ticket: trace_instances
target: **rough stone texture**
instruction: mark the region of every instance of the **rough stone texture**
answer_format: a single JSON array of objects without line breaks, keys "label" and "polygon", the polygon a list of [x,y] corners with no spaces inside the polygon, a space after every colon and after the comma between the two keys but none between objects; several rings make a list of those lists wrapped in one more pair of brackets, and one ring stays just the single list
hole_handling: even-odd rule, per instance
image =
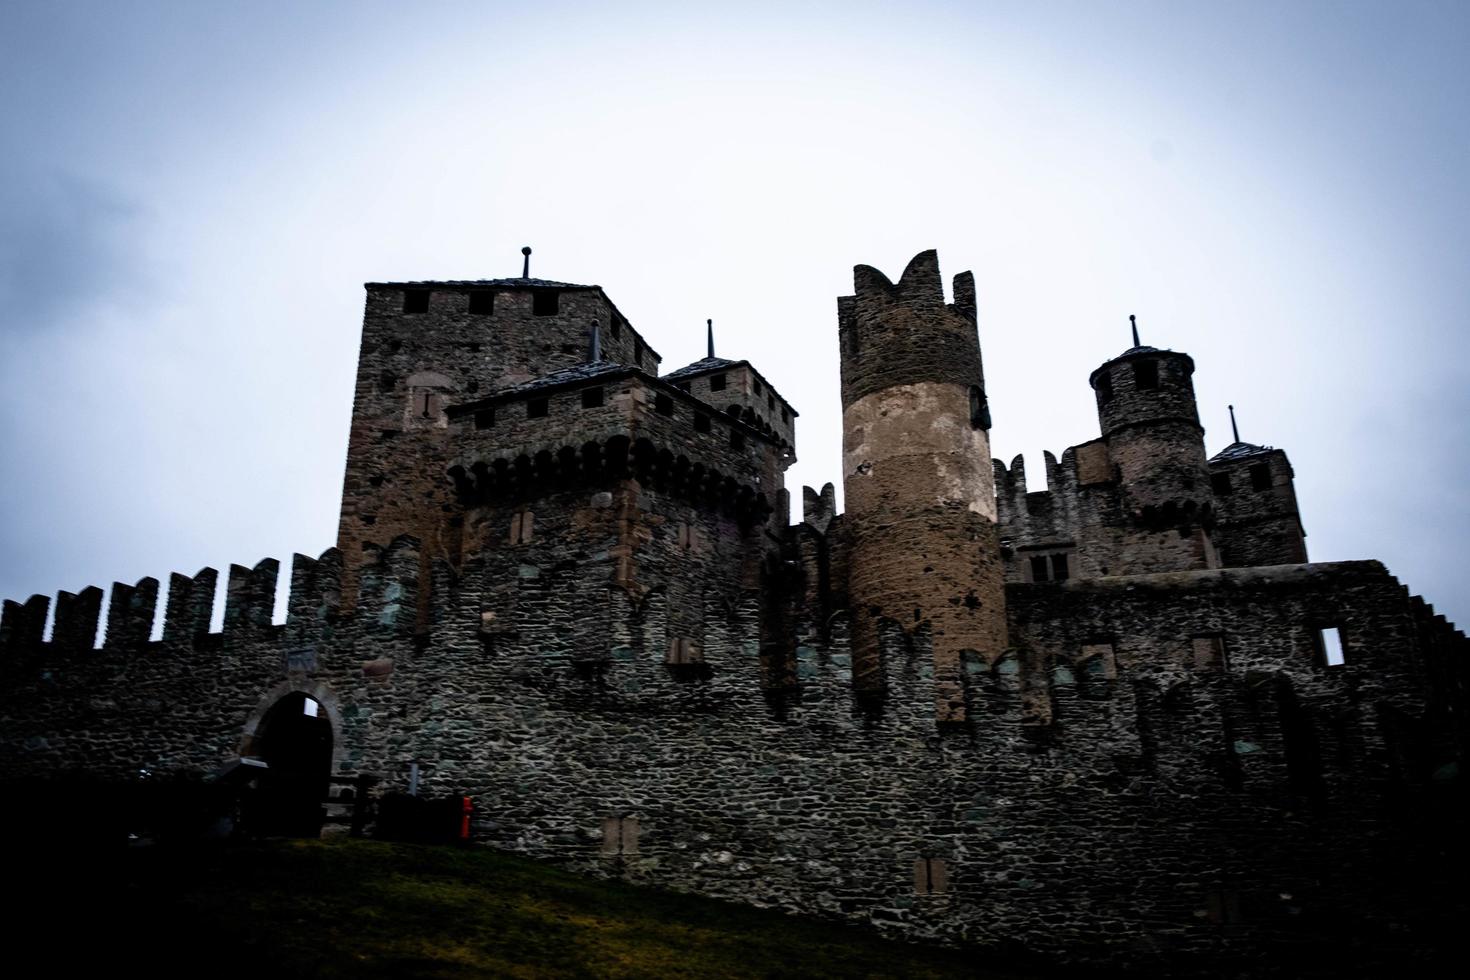
[{"label": "rough stone texture", "polygon": [[[1111,435],[1047,459],[1048,491],[1027,493],[1023,467],[995,465],[1000,545],[968,454],[978,451],[967,389],[980,376],[972,313],[967,354],[959,341],[974,290],[957,279],[955,307],[933,303],[938,263],[921,255],[896,288],[869,270],[841,308],[905,351],[869,369],[844,352],[844,406],[900,405],[931,418],[879,424],[874,460],[901,459],[891,440],[921,434],[908,475],[848,484],[849,513],[837,514],[831,486],[803,492],[802,522],[788,528],[782,475],[794,437],[728,414],[714,392],[679,389],[625,351],[601,367],[548,376],[587,359],[557,348],[534,363],[546,385],[524,386],[542,336],[578,338],[577,323],[537,317],[480,375],[464,364],[464,284],[430,284],[429,314],[402,314],[402,289],[370,287],[362,362],[404,378],[430,371],[449,380],[447,399],[422,429],[401,417],[408,389],[360,391],[347,490],[353,555],[294,556],[285,623],[271,623],[277,562],[230,568],[223,633],[208,632],[216,571],[171,576],[160,641],[150,642],[159,582],[113,585],[105,647],[93,650],[102,590],[62,593],[48,641],[46,597],[5,603],[0,622],[0,776],[211,771],[257,751],[266,712],[293,691],[318,700],[332,728],[335,773],[381,777],[381,790],[404,790],[416,763],[422,792],[473,795],[476,839],[581,870],[874,925],[890,933],[1161,972],[1243,975],[1413,971],[1463,918],[1464,801],[1457,768],[1467,746],[1466,637],[1374,562],[1213,567],[1213,538],[1231,565],[1242,556],[1285,557],[1296,512],[1285,455],[1264,449],[1210,464],[1239,482],[1218,500],[1218,525],[1177,505],[1169,525],[1145,522],[1111,458]],[[1197,431],[1184,426],[1159,482],[1137,472],[1137,485],[1156,488],[1194,468]],[[1073,555],[1067,581],[1029,581],[1030,556]],[[899,307],[904,330],[862,311],[859,296],[881,287]],[[868,619],[877,655],[860,681],[856,626],[874,600],[884,612]],[[921,341],[926,323],[954,334],[927,368]],[[366,528],[432,526],[434,536],[371,540]],[[1346,663],[1326,664],[1319,631],[1339,629]],[[1265,460],[1271,487],[1253,491],[1248,467]],[[587,315],[611,316],[599,291],[586,291]]]}]

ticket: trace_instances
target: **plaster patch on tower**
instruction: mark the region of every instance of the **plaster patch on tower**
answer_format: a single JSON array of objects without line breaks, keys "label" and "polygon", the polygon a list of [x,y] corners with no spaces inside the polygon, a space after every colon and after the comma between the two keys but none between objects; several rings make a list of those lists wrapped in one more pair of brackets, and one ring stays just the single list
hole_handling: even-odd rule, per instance
[{"label": "plaster patch on tower", "polygon": [[876,494],[884,493],[876,485],[910,482],[934,494],[927,502],[938,505],[961,503],[969,510],[995,521],[997,514],[987,431],[969,425],[969,392],[965,387],[945,382],[924,382],[893,386],[863,397],[845,409],[844,472],[849,481],[849,493],[865,494],[865,489],[855,481],[871,479]]}]

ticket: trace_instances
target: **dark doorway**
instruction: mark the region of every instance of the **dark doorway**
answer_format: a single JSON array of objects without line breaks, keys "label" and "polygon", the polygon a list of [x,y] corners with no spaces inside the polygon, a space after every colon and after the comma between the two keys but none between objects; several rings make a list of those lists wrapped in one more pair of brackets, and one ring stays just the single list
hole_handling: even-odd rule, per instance
[{"label": "dark doorway", "polygon": [[322,828],[323,806],[328,794],[331,771],[333,736],[331,725],[320,703],[304,694],[292,693],[284,697],[269,710],[258,727],[255,742],[258,758],[268,765],[259,780],[254,802],[246,819],[252,833],[263,836],[318,837]]}]

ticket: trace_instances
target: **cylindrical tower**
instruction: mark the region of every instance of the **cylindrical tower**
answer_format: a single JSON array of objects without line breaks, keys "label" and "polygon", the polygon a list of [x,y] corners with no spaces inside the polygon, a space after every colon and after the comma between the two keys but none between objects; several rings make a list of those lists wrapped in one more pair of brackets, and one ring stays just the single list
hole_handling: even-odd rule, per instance
[{"label": "cylindrical tower", "polygon": [[932,630],[938,721],[960,721],[965,715],[960,664],[965,649],[991,659],[1007,646],[1006,612],[988,431],[990,425],[977,332],[974,279],[969,271],[954,278],[954,302],[946,305],[935,251],[916,255],[896,285],[875,269],[860,265],[854,269],[855,295],[839,298],[846,519],[850,528],[849,587],[853,621],[854,667],[860,693],[881,691],[880,625],[885,618],[911,631],[925,623]]},{"label": "cylindrical tower", "polygon": [[1096,368],[1089,379],[1096,396],[1101,429],[1129,517],[1146,525],[1208,527],[1211,522],[1211,485],[1192,381],[1194,361],[1186,354],[1138,345]]}]

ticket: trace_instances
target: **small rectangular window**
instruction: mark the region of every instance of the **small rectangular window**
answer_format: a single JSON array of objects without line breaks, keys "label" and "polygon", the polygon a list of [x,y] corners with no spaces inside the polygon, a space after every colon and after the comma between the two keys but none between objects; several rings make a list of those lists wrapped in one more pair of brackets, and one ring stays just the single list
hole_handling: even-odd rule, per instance
[{"label": "small rectangular window", "polygon": [[774,410],[774,397],[772,394],[768,393],[766,397],[766,402],[768,410]]},{"label": "small rectangular window", "polygon": [[1214,494],[1218,496],[1223,496],[1233,494],[1233,487],[1229,472],[1219,472],[1211,475],[1211,484]]},{"label": "small rectangular window", "polygon": [[1066,554],[1051,555],[1051,563],[1052,579],[1055,581],[1064,581],[1069,578],[1068,557]]},{"label": "small rectangular window", "polygon": [[661,393],[655,395],[655,411],[659,414],[667,416],[675,415],[674,402],[671,396]]},{"label": "small rectangular window", "polygon": [[1106,404],[1112,400],[1114,394],[1111,375],[1106,372],[1098,377],[1096,387],[1096,389],[1100,403]]},{"label": "small rectangular window", "polygon": [[686,551],[691,549],[693,542],[693,533],[691,527],[686,523],[682,522],[678,524],[676,531],[676,543],[679,548]]},{"label": "small rectangular window", "polygon": [[1197,636],[1192,639],[1193,657],[1196,668],[1210,670],[1226,670],[1228,666],[1224,637],[1220,635]]},{"label": "small rectangular window", "polygon": [[629,816],[610,816],[603,819],[602,852],[605,856],[637,855],[640,830],[638,817]]},{"label": "small rectangular window", "polygon": [[597,387],[583,389],[581,393],[581,399],[582,407],[587,408],[601,407],[604,403],[604,389],[599,386]]},{"label": "small rectangular window", "polygon": [[1156,361],[1147,360],[1134,363],[1134,372],[1136,386],[1141,389],[1151,390],[1159,388],[1159,367]]},{"label": "small rectangular window", "polygon": [[478,430],[488,429],[493,427],[495,423],[495,414],[493,406],[476,411],[474,418],[475,428]]},{"label": "small rectangular window", "polygon": [[946,862],[940,858],[929,858],[921,857],[916,860],[914,866],[914,886],[916,895],[937,895],[944,894],[948,891],[947,868]]},{"label": "small rectangular window", "polygon": [[1272,478],[1269,463],[1258,463],[1249,466],[1249,473],[1253,490],[1258,491],[1265,491],[1272,488]]},{"label": "small rectangular window", "polygon": [[707,414],[701,413],[696,413],[694,417],[694,428],[696,432],[707,433],[711,431],[711,419]]},{"label": "small rectangular window", "polygon": [[1030,562],[1033,582],[1044,582],[1048,580],[1048,566],[1046,556],[1032,556]]},{"label": "small rectangular window", "polygon": [[549,398],[534,398],[527,401],[527,418],[543,418],[548,416],[549,412]]},{"label": "small rectangular window", "polygon": [[711,375],[709,381],[710,391],[721,391],[725,390],[727,383],[727,379],[725,374],[721,373],[719,374]]},{"label": "small rectangular window", "polygon": [[753,394],[756,396],[760,396],[763,392],[763,387],[761,382],[757,377],[752,379]]},{"label": "small rectangular window", "polygon": [[621,323],[618,318],[614,317],[611,322],[611,331],[613,338],[618,339],[621,337]]},{"label": "small rectangular window", "polygon": [[643,354],[643,345],[641,339],[635,338],[633,353],[634,366],[641,366]]},{"label": "small rectangular window", "polygon": [[783,407],[781,412],[781,416],[783,424],[789,424],[790,420],[788,411]]},{"label": "small rectangular window", "polygon": [[410,289],[403,292],[403,313],[418,314],[428,312],[430,291],[425,289]]},{"label": "small rectangular window", "polygon": [[532,541],[534,522],[534,514],[528,510],[513,514],[510,528],[509,543],[513,545],[526,544]]},{"label": "small rectangular window", "polygon": [[538,290],[533,292],[533,316],[551,316],[559,313],[559,292],[555,290]]},{"label": "small rectangular window", "polygon": [[1328,667],[1340,667],[1345,665],[1345,658],[1339,629],[1335,627],[1320,629],[1317,634],[1317,642],[1319,655],[1322,665]]},{"label": "small rectangular window", "polygon": [[745,445],[745,434],[732,426],[730,434],[730,446],[735,449],[743,449]]},{"label": "small rectangular window", "polygon": [[701,649],[690,639],[683,637],[671,638],[665,661],[670,664],[681,665],[701,663],[703,659]]},{"label": "small rectangular window", "polygon": [[474,290],[469,293],[468,306],[468,312],[473,315],[491,315],[493,311],[494,292],[490,290]]}]

